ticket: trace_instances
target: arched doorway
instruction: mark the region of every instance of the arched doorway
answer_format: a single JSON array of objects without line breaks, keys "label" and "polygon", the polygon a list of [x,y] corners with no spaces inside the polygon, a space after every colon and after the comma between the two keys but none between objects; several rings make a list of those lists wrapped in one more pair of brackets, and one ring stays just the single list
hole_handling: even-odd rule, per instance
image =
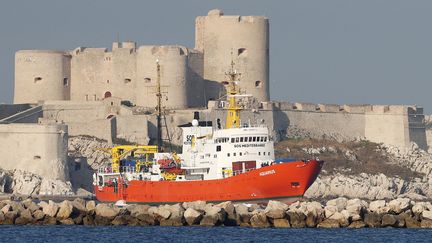
[{"label": "arched doorway", "polygon": [[113,96],[112,95],[111,92],[107,91],[106,93],[105,91],[104,98],[108,98]]}]

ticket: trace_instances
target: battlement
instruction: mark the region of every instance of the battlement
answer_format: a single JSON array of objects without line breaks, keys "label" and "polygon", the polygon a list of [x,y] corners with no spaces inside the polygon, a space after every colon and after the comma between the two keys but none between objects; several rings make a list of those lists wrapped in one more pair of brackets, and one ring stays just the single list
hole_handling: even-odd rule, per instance
[{"label": "battlement", "polygon": [[273,107],[282,110],[300,111],[307,112],[316,112],[339,113],[348,113],[371,114],[423,114],[423,108],[412,105],[382,105],[360,104],[345,104],[341,105],[335,104],[320,104],[297,102],[293,103],[289,102],[265,102],[262,106],[263,109],[270,109]]}]

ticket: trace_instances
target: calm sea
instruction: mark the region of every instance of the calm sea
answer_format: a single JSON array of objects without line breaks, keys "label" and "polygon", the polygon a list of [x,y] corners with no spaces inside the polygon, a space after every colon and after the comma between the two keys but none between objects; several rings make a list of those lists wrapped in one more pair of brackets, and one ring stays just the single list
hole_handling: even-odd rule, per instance
[{"label": "calm sea", "polygon": [[0,226],[1,238],[0,242],[165,242],[269,242],[349,242],[422,242],[432,242],[432,230],[428,229],[394,229],[390,228],[376,229],[258,229],[234,227],[217,227],[213,228],[193,227],[132,227],[128,226],[108,227],[74,226]]}]

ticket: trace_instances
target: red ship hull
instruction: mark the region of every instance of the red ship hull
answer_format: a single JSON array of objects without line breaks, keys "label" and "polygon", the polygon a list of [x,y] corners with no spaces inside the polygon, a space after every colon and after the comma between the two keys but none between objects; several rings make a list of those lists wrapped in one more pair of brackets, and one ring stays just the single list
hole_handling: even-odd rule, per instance
[{"label": "red ship hull", "polygon": [[278,200],[286,203],[290,203],[301,198],[306,191],[315,180],[321,170],[323,162],[312,160],[307,162],[299,161],[283,163],[272,165],[227,178],[214,180],[186,181],[143,181],[137,180],[129,181],[125,187],[120,181],[117,189],[112,186],[95,186],[94,189],[97,200],[104,202],[115,202],[119,200],[124,200],[128,203],[143,203],[154,204],[183,202],[201,200],[210,202],[229,201],[260,202],[265,202],[269,200]]}]

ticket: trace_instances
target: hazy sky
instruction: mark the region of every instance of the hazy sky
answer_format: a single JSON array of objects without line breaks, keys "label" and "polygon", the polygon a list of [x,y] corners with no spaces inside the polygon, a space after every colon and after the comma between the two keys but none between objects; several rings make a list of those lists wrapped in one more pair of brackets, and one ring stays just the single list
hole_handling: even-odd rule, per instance
[{"label": "hazy sky", "polygon": [[423,106],[427,113],[432,113],[432,46],[432,1],[428,0],[366,0],[312,1],[304,0],[292,1],[250,0],[246,1],[226,0],[211,1],[187,0],[130,1],[126,0],[27,0],[13,0],[0,2],[0,103],[11,103],[13,98],[14,52],[21,49],[72,49],[79,46],[96,47],[110,47],[119,34],[121,40],[132,40],[140,44],[178,44],[194,48],[194,18],[199,15],[206,15],[210,9],[219,8],[227,15],[264,15],[270,18],[270,82],[272,99],[305,102],[346,104],[350,103],[415,104]]}]

